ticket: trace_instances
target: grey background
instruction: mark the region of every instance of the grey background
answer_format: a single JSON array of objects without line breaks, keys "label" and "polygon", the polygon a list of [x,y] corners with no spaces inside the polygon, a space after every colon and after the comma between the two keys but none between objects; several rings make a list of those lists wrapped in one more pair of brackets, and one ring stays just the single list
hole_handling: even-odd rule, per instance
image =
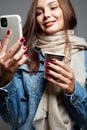
[{"label": "grey background", "polygon": [[[10,14],[19,14],[22,18],[22,24],[24,25],[28,10],[31,4],[32,0],[0,0],[0,17],[1,15]],[[85,38],[87,42],[87,24],[86,26],[87,22],[87,0],[71,0],[71,1],[74,6],[76,13],[78,21],[78,25],[76,29],[77,33],[77,35],[78,35]],[[11,130],[11,127],[10,127],[1,120],[3,119],[0,119],[0,130]]]}]

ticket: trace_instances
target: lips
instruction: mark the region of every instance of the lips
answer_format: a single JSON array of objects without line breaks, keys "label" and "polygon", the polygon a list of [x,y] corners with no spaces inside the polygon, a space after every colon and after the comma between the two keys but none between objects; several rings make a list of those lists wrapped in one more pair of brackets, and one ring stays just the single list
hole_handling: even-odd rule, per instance
[{"label": "lips", "polygon": [[45,27],[49,27],[53,25],[56,21],[46,21],[44,24]]}]

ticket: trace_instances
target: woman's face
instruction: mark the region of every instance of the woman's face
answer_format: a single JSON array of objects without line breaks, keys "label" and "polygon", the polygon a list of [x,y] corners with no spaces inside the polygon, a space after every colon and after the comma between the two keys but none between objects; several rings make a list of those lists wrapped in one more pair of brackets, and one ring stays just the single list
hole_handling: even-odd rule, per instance
[{"label": "woman's face", "polygon": [[59,5],[58,0],[37,0],[36,16],[36,20],[41,29],[43,34],[52,34],[57,32],[63,30],[64,26],[64,21],[63,14],[62,10]]}]

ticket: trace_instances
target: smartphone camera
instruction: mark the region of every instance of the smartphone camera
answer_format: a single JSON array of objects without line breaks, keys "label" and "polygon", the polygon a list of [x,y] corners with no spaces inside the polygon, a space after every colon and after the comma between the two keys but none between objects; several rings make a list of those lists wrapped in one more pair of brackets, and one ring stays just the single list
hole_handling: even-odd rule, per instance
[{"label": "smartphone camera", "polygon": [[3,17],[2,19],[1,17],[1,27],[7,27],[7,19]]}]

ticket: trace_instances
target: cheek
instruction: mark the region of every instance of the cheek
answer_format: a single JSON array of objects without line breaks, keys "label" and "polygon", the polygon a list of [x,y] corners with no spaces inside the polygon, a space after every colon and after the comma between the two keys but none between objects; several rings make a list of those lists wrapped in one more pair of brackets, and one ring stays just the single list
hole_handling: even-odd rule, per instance
[{"label": "cheek", "polygon": [[64,19],[65,18],[61,17],[61,27],[64,28]]},{"label": "cheek", "polygon": [[39,18],[36,18],[36,20],[39,26],[41,26],[42,22],[42,18],[41,17],[37,17]]},{"label": "cheek", "polygon": [[58,16],[58,21],[60,21],[62,27],[63,25],[64,27],[64,18],[62,13],[60,12]]},{"label": "cheek", "polygon": [[61,9],[59,9],[57,15],[58,19],[64,20],[63,13]]}]

